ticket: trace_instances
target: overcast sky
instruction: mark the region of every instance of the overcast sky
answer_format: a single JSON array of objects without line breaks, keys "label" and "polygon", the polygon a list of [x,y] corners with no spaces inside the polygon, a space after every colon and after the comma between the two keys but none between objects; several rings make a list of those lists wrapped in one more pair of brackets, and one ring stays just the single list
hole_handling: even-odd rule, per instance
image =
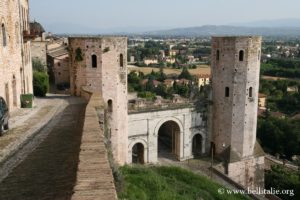
[{"label": "overcast sky", "polygon": [[224,25],[234,23],[262,20],[289,18],[300,18],[300,0],[47,0],[30,0],[30,14],[31,18],[42,23],[46,29],[58,29],[71,28],[77,26],[81,28],[88,28],[97,30],[114,29],[138,28],[149,29],[185,27],[207,25]]}]

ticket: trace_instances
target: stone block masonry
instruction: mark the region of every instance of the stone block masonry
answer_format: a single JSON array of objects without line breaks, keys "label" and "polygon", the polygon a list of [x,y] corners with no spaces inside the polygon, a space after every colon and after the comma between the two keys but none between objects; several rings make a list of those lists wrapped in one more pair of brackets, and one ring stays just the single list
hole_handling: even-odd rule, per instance
[{"label": "stone block masonry", "polygon": [[99,94],[93,94],[86,108],[85,118],[82,139],[80,148],[79,159],[79,165],[78,167],[76,184],[74,188],[74,193],[71,199],[74,200],[93,200],[97,199],[106,200],[116,200],[117,198],[112,171],[109,164],[106,148],[104,142],[104,135],[103,131],[100,127],[97,115],[96,109],[103,108],[104,110],[104,103],[102,98]]}]

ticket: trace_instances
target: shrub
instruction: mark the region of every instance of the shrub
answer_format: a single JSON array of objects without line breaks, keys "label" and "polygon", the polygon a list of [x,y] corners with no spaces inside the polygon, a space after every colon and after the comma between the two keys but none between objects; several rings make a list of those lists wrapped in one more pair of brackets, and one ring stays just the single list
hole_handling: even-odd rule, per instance
[{"label": "shrub", "polygon": [[35,96],[44,97],[48,91],[49,87],[49,78],[47,74],[48,73],[43,72],[39,72],[35,71],[33,73],[33,84],[34,94]]},{"label": "shrub", "polygon": [[138,97],[147,99],[148,100],[155,100],[156,96],[155,93],[154,93],[147,91],[142,91],[144,92],[139,92],[138,95]]}]

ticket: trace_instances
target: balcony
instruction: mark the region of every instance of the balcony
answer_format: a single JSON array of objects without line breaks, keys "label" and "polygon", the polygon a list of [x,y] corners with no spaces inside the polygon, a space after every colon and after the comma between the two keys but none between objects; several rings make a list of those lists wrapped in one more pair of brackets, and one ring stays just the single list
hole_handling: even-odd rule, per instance
[{"label": "balcony", "polygon": [[35,35],[31,35],[29,31],[28,30],[24,30],[23,33],[23,39],[24,43],[35,39],[37,37]]}]

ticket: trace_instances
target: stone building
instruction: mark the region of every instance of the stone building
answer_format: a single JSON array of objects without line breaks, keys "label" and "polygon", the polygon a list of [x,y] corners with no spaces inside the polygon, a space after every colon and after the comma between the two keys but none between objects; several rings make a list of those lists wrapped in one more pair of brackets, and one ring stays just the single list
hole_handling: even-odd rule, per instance
[{"label": "stone building", "polygon": [[13,1],[9,0],[0,0],[0,22],[1,26],[0,35],[0,95],[7,101],[10,111],[12,111],[20,106],[20,94],[33,93],[32,84],[32,69],[30,49],[30,39],[31,39],[29,27],[29,15],[28,0]]},{"label": "stone building", "polygon": [[70,67],[69,60],[69,53],[66,47],[63,46],[61,47],[49,50],[47,56],[47,61],[48,71],[50,78],[50,82],[54,84],[57,88],[57,86],[65,87],[70,85],[70,72],[69,65]]},{"label": "stone building", "polygon": [[197,77],[197,83],[199,88],[202,86],[209,85],[210,83],[210,79],[211,79],[209,74],[201,74],[195,77]]},{"label": "stone building", "polygon": [[100,92],[108,107],[109,131],[114,158],[118,163],[123,164],[127,161],[127,145],[128,137],[127,128],[128,124],[127,115],[127,38],[125,37],[69,37],[70,73],[70,86],[71,94],[77,96],[82,96],[82,88],[87,88],[93,92]]},{"label": "stone building", "polygon": [[245,36],[241,37],[212,37],[212,71],[213,105],[212,128],[212,134],[215,154],[225,163],[225,173],[232,179],[246,187],[254,188],[260,185],[263,189],[264,177],[264,159],[263,152],[256,140],[256,136],[257,114],[260,65],[261,43],[261,37],[254,37]]}]

